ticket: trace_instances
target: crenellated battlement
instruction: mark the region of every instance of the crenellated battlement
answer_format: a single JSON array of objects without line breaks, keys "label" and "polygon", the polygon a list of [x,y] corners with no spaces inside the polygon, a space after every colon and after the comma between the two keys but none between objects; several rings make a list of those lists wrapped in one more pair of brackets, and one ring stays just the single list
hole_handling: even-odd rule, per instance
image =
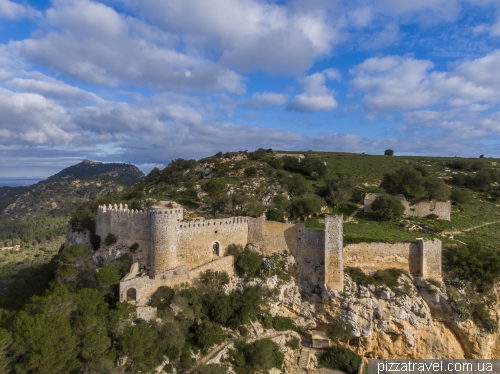
[{"label": "crenellated battlement", "polygon": [[177,227],[180,230],[193,229],[214,228],[223,226],[226,227],[247,226],[248,222],[248,217],[237,216],[239,217],[235,217],[220,219],[200,220],[196,220],[184,221],[178,222]]},{"label": "crenellated battlement", "polygon": [[109,204],[108,206],[104,205],[100,205],[98,208],[98,215],[110,215],[124,217],[132,217],[136,216],[141,217],[145,217],[149,216],[149,212],[144,210],[129,209],[127,204],[123,204],[115,204],[113,205]]}]

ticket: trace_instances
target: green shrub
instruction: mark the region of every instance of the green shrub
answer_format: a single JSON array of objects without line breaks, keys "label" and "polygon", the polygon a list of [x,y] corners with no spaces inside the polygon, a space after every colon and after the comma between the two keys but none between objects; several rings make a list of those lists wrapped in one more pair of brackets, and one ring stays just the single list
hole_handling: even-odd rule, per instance
[{"label": "green shrub", "polygon": [[293,337],[289,340],[287,340],[285,346],[290,348],[294,350],[298,350],[300,347],[300,339],[296,337]]},{"label": "green shrub", "polygon": [[341,320],[335,320],[332,325],[328,328],[327,332],[327,336],[335,343],[342,342],[346,342],[350,339],[352,335],[353,329],[351,325]]},{"label": "green shrub", "polygon": [[227,335],[221,327],[221,326],[217,324],[207,320],[203,320],[202,322],[194,325],[193,328],[193,340],[198,347],[202,349],[207,349],[213,346],[222,343],[226,339]]},{"label": "green shrub", "polygon": [[210,269],[200,275],[200,281],[203,285],[219,290],[225,285],[229,284],[229,277],[226,271],[218,272],[220,271],[214,271]]},{"label": "green shrub", "polygon": [[109,233],[104,240],[104,244],[107,246],[110,246],[116,243],[118,239],[117,238],[114,234],[110,233]]},{"label": "green shrub", "polygon": [[472,197],[471,193],[466,190],[458,189],[453,189],[450,196],[451,200],[452,203],[456,205],[464,204],[468,204],[472,201]]},{"label": "green shrub", "polygon": [[272,221],[281,222],[285,222],[284,218],[284,214],[283,211],[281,211],[275,208],[271,209],[270,209],[266,212],[266,216],[267,220]]},{"label": "green shrub", "polygon": [[244,172],[246,177],[252,177],[257,175],[257,168],[253,166],[245,168]]},{"label": "green shrub", "polygon": [[149,306],[155,307],[159,309],[165,309],[169,307],[172,300],[174,296],[175,292],[173,288],[166,286],[160,286],[152,295],[149,302]]},{"label": "green shrub", "polygon": [[377,214],[384,219],[394,219],[402,217],[405,211],[404,207],[400,200],[393,196],[387,195],[379,195],[374,201],[371,206],[373,211]]},{"label": "green shrub", "polygon": [[325,181],[325,186],[324,190],[322,194],[326,199],[327,202],[332,205],[337,205],[347,201],[352,198],[353,192],[355,185],[353,178],[351,176],[343,174],[338,174],[335,178]]},{"label": "green shrub", "polygon": [[496,249],[487,247],[479,243],[471,243],[468,245],[463,245],[445,252],[449,268],[455,273],[458,278],[474,282],[480,292],[484,291],[490,288],[494,282],[500,279],[500,251]]},{"label": "green shrub", "polygon": [[240,334],[240,335],[245,337],[248,336],[249,332],[249,330],[244,326],[240,326],[239,325],[238,330]]},{"label": "green shrub", "polygon": [[259,274],[259,270],[263,261],[263,256],[256,252],[245,249],[240,245],[235,245],[233,244],[228,246],[227,254],[234,256],[235,262],[235,269],[237,273],[241,276],[256,276]]},{"label": "green shrub", "polygon": [[273,319],[272,315],[268,312],[265,312],[260,315],[259,316],[259,320],[264,329],[269,329],[273,328]]},{"label": "green shrub", "polygon": [[356,374],[362,362],[362,358],[358,355],[352,351],[347,348],[343,347],[339,345],[335,345],[329,349],[329,351],[321,356],[319,361],[320,365],[333,370],[339,370],[344,372],[348,374]]},{"label": "green shrub", "polygon": [[227,188],[226,183],[216,179],[210,179],[207,183],[203,184],[202,185],[202,189],[209,194],[213,196],[218,196],[226,192]]},{"label": "green shrub", "polygon": [[278,331],[285,331],[290,330],[300,332],[300,328],[296,325],[290,317],[276,316],[273,319],[273,328]]},{"label": "green shrub", "polygon": [[324,205],[323,199],[315,195],[298,199],[293,202],[290,208],[290,213],[292,218],[296,219],[301,217],[305,217],[314,214],[319,213]]},{"label": "green shrub", "polygon": [[266,372],[272,368],[276,368],[281,369],[283,364],[284,355],[280,350],[278,345],[274,342],[268,339],[262,339],[248,344],[240,341],[235,343],[235,349],[229,351],[230,360],[233,365],[233,368],[236,374],[245,374],[259,372]]},{"label": "green shrub", "polygon": [[392,149],[388,149],[384,151],[384,155],[391,156],[395,155],[394,154],[394,151]]},{"label": "green shrub", "polygon": [[360,268],[356,267],[346,267],[344,270],[350,277],[354,282],[365,287],[376,282],[373,276],[366,275]]}]

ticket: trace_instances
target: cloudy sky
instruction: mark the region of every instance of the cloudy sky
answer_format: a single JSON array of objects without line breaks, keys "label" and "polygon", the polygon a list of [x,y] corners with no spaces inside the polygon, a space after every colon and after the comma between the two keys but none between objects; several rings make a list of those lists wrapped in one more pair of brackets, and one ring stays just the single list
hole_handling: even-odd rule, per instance
[{"label": "cloudy sky", "polygon": [[361,152],[379,154],[389,147],[400,155],[500,156],[500,1],[488,0],[266,0],[42,0],[38,1],[0,0],[0,178],[46,177],[85,158],[107,162],[132,162],[147,172],[154,166],[163,166],[174,158],[198,158],[221,152],[261,148]]}]

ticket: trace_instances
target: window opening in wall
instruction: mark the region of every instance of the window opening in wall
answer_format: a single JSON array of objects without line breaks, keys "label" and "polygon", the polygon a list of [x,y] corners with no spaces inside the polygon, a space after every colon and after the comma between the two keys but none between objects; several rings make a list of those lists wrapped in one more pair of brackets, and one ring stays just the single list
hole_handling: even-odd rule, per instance
[{"label": "window opening in wall", "polygon": [[220,244],[217,242],[215,242],[212,247],[212,251],[214,255],[220,256]]},{"label": "window opening in wall", "polygon": [[218,230],[215,230],[216,235],[218,232]]},{"label": "window opening in wall", "polygon": [[137,293],[135,288],[131,288],[129,289],[128,289],[126,294],[127,298],[127,301],[136,301],[136,299]]}]

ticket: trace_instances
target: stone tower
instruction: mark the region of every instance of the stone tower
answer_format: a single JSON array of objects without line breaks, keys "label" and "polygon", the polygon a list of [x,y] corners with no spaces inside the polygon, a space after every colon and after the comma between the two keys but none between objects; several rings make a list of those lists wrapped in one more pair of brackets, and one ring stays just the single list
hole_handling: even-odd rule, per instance
[{"label": "stone tower", "polygon": [[161,273],[179,266],[177,255],[177,244],[178,240],[177,225],[177,221],[183,219],[183,208],[170,208],[157,206],[152,208],[150,212],[151,218],[151,272],[154,277]]},{"label": "stone tower", "polygon": [[418,245],[420,252],[420,271],[422,279],[434,279],[440,281],[442,280],[441,263],[442,254],[441,252],[442,246],[442,242],[437,239],[428,240],[419,238],[418,241]]},{"label": "stone tower", "polygon": [[343,216],[326,216],[325,221],[325,285],[328,290],[339,292],[343,291]]}]

